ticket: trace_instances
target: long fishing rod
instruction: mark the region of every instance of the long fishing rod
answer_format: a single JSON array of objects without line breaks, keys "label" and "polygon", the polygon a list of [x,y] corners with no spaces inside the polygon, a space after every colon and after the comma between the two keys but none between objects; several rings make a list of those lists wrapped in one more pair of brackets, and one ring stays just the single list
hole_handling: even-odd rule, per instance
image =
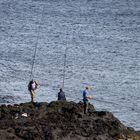
[{"label": "long fishing rod", "polygon": [[65,80],[65,76],[66,66],[67,56],[67,52],[68,48],[66,47],[64,55],[64,62],[63,73],[63,77],[62,88],[64,88]]},{"label": "long fishing rod", "polygon": [[[39,31],[38,31],[36,44],[35,45],[34,50],[33,59],[31,67],[30,76],[30,80],[33,79],[34,75],[33,77],[33,71],[36,57],[37,49],[39,37]],[[39,30],[39,29],[38,28],[38,30]]]},{"label": "long fishing rod", "polygon": [[[30,76],[30,80],[31,80],[35,77],[33,75],[33,71],[35,63],[35,62],[37,51],[37,49],[39,41],[40,32],[41,24],[38,25],[37,35],[36,44],[35,42],[34,51],[33,58],[31,66]],[[43,6],[42,11],[41,17],[41,21],[43,21],[42,18],[43,20],[44,8],[46,6]]]}]

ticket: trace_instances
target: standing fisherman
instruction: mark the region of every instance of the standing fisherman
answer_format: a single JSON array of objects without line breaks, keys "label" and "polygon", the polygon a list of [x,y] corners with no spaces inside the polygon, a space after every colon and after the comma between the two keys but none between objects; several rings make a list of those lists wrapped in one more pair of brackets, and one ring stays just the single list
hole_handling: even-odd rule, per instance
[{"label": "standing fisherman", "polygon": [[90,97],[89,94],[89,87],[86,87],[84,91],[83,92],[83,96],[84,110],[84,114],[87,114],[88,112],[88,107],[89,99],[93,99],[93,97]]},{"label": "standing fisherman", "polygon": [[28,85],[28,89],[31,95],[31,101],[33,104],[35,96],[35,91],[37,88],[38,84],[35,80],[31,80]]}]

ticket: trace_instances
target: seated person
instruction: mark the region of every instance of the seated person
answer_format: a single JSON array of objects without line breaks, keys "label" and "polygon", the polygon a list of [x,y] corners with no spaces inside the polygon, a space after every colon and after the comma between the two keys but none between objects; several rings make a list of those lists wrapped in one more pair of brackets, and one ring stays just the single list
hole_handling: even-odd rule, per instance
[{"label": "seated person", "polygon": [[63,91],[61,87],[60,90],[58,94],[58,100],[65,100],[66,101],[65,93]]}]

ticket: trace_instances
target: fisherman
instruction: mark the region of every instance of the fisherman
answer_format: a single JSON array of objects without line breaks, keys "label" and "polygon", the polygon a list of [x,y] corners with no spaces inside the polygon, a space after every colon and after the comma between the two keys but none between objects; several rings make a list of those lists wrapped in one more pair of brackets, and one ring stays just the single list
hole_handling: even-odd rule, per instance
[{"label": "fisherman", "polygon": [[66,101],[65,93],[64,92],[62,88],[60,88],[60,90],[58,94],[58,100],[62,100]]},{"label": "fisherman", "polygon": [[31,101],[33,104],[35,96],[35,91],[37,88],[38,84],[35,80],[31,80],[28,85],[28,89],[31,95]]},{"label": "fisherman", "polygon": [[83,92],[83,96],[84,110],[84,114],[87,114],[88,112],[88,107],[89,99],[93,99],[93,97],[89,96],[89,87],[85,87],[85,90]]}]

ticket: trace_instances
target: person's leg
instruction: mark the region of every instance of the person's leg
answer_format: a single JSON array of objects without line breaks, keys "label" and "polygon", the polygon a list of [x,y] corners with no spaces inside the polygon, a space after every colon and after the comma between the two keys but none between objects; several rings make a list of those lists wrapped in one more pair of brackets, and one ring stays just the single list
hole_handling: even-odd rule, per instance
[{"label": "person's leg", "polygon": [[88,101],[86,101],[86,113],[88,113]]},{"label": "person's leg", "polygon": [[84,101],[84,113],[85,115],[88,111],[88,101]]},{"label": "person's leg", "polygon": [[31,102],[34,102],[35,93],[32,89],[31,92]]}]

